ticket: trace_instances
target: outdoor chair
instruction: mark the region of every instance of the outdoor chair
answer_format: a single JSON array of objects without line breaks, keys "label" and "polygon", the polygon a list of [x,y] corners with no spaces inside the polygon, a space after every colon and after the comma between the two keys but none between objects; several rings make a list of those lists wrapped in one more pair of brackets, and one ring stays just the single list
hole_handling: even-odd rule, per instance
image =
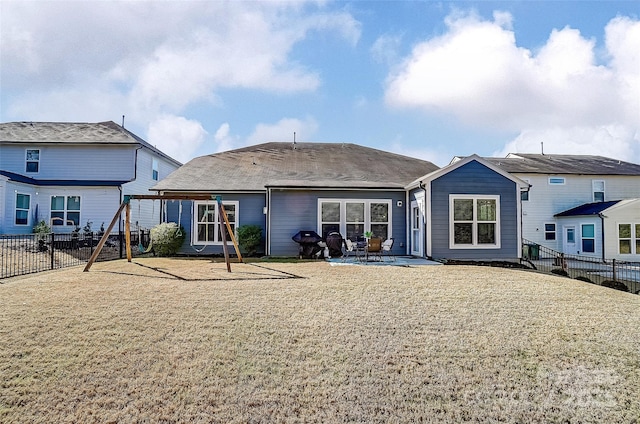
[{"label": "outdoor chair", "polygon": [[345,252],[343,255],[342,260],[343,262],[347,261],[350,256],[355,252],[355,246],[353,242],[349,239],[344,239],[345,245]]},{"label": "outdoor chair", "polygon": [[388,238],[383,242],[381,247],[382,251],[381,256],[382,254],[382,258],[383,262],[384,260],[385,255],[391,259],[391,261],[395,261],[395,256],[391,254],[392,249],[394,241],[393,238]]},{"label": "outdoor chair", "polygon": [[382,238],[369,238],[367,245],[367,259],[370,254],[374,260],[382,260]]}]

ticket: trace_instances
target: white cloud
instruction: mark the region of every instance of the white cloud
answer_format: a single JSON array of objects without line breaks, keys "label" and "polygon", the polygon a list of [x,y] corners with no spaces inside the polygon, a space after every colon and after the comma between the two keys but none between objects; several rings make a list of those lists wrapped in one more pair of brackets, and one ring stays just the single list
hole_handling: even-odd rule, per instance
[{"label": "white cloud", "polygon": [[199,122],[179,116],[167,115],[160,115],[150,122],[148,130],[148,142],[172,157],[184,163],[190,159],[194,153],[203,143],[207,134]]},{"label": "white cloud", "polygon": [[282,142],[290,141],[293,142],[295,131],[296,137],[296,141],[310,141],[317,131],[318,125],[314,119],[309,117],[304,120],[289,118],[284,118],[274,124],[258,124],[253,132],[247,139],[247,144],[249,145],[273,141]]},{"label": "white cloud", "polygon": [[374,60],[379,63],[391,64],[399,59],[399,51],[402,41],[402,37],[398,35],[385,34],[377,38],[370,49],[370,52]]},{"label": "white cloud", "polygon": [[509,14],[495,13],[493,21],[481,20],[477,15],[456,13],[446,20],[448,30],[445,34],[419,43],[387,79],[386,100],[393,107],[422,109],[430,113],[443,113],[454,116],[464,125],[496,131],[515,131],[521,134],[507,148],[531,148],[538,152],[540,139],[544,139],[549,151],[578,152],[610,150],[611,155],[638,154],[640,80],[640,21],[622,17],[611,20],[607,26],[605,43],[609,59],[605,64],[598,63],[595,52],[596,41],[582,37],[579,31],[568,27],[552,31],[546,43],[535,53],[517,45]]},{"label": "white cloud", "polygon": [[0,70],[3,97],[2,120],[26,119],[102,121],[126,114],[130,125],[154,130],[153,136],[161,138],[157,130],[166,127],[167,117],[180,128],[192,121],[177,122],[188,107],[204,103],[221,104],[220,91],[237,88],[282,93],[314,91],[321,83],[320,74],[291,59],[292,49],[313,31],[333,34],[353,46],[358,42],[361,26],[350,14],[340,11],[327,11],[319,2],[182,2],[134,1],[102,2],[3,1],[0,28],[2,63]]}]

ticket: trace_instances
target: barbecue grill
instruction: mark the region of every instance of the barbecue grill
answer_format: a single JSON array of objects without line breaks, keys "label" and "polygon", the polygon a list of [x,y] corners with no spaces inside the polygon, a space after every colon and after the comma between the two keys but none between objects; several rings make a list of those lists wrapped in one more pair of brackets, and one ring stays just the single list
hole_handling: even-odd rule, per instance
[{"label": "barbecue grill", "polygon": [[312,258],[316,256],[319,256],[322,251],[323,247],[319,246],[318,242],[322,241],[322,237],[318,235],[315,231],[300,231],[292,237],[293,241],[299,244],[299,258]]}]

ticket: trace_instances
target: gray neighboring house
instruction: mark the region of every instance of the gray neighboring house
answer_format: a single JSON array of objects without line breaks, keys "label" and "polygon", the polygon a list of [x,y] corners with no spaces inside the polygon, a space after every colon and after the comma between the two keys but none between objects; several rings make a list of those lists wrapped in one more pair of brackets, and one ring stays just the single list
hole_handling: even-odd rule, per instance
[{"label": "gray neighboring house", "polygon": [[[264,253],[274,256],[296,256],[299,246],[291,239],[297,232],[312,230],[324,237],[331,231],[337,231],[353,241],[369,230],[377,237],[394,239],[393,254],[411,255],[441,259],[497,260],[517,260],[520,256],[520,191],[527,187],[526,183],[476,156],[471,157],[442,169],[429,162],[353,144],[319,143],[267,143],[197,158],[183,166],[153,188],[161,194],[194,194],[221,195],[233,227],[251,224],[260,226],[265,236]],[[222,251],[219,212],[214,201],[167,201],[168,220],[181,223],[188,236],[180,253],[187,254],[217,254]]]},{"label": "gray neighboring house", "polygon": [[[251,224],[260,226],[263,230],[265,254],[275,256],[296,256],[299,247],[291,238],[300,230],[312,230],[323,236],[334,230],[353,240],[369,231],[382,238],[394,237],[393,254],[407,254],[407,230],[408,211],[406,186],[420,176],[438,169],[434,163],[349,143],[301,143],[271,142],[195,158],[158,183],[153,189],[161,194],[195,194],[220,195],[233,227]],[[220,219],[216,204],[211,201],[167,201],[168,221],[180,222],[188,235],[180,253],[187,254],[217,254],[222,252],[221,236],[219,231]]]},{"label": "gray neighboring house", "polygon": [[[92,221],[94,231],[98,230],[104,221],[107,226],[119,206],[124,194],[138,194],[146,192],[160,180],[179,167],[181,163],[162,152],[144,140],[116,123],[110,121],[97,123],[37,122],[13,122],[0,124],[0,228],[0,234],[18,234],[31,233],[35,222],[45,220],[56,233],[67,233]],[[148,203],[132,208],[132,222],[147,229],[160,221],[160,208],[154,210],[152,204]]]}]

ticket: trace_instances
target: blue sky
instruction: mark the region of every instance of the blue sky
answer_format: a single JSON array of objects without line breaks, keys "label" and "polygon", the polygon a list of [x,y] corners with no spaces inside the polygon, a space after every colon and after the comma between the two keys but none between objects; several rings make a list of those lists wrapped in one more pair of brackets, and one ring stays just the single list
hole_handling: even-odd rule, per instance
[{"label": "blue sky", "polygon": [[392,1],[314,2],[292,1],[232,2],[184,1],[0,1],[0,121],[120,122],[124,114],[126,127],[183,162],[197,156],[269,141],[296,141],[350,142],[429,160],[443,166],[455,155],[502,156],[509,152],[540,152],[542,142],[546,153],[598,154],[640,163],[640,1],[486,1],[478,2]]}]

